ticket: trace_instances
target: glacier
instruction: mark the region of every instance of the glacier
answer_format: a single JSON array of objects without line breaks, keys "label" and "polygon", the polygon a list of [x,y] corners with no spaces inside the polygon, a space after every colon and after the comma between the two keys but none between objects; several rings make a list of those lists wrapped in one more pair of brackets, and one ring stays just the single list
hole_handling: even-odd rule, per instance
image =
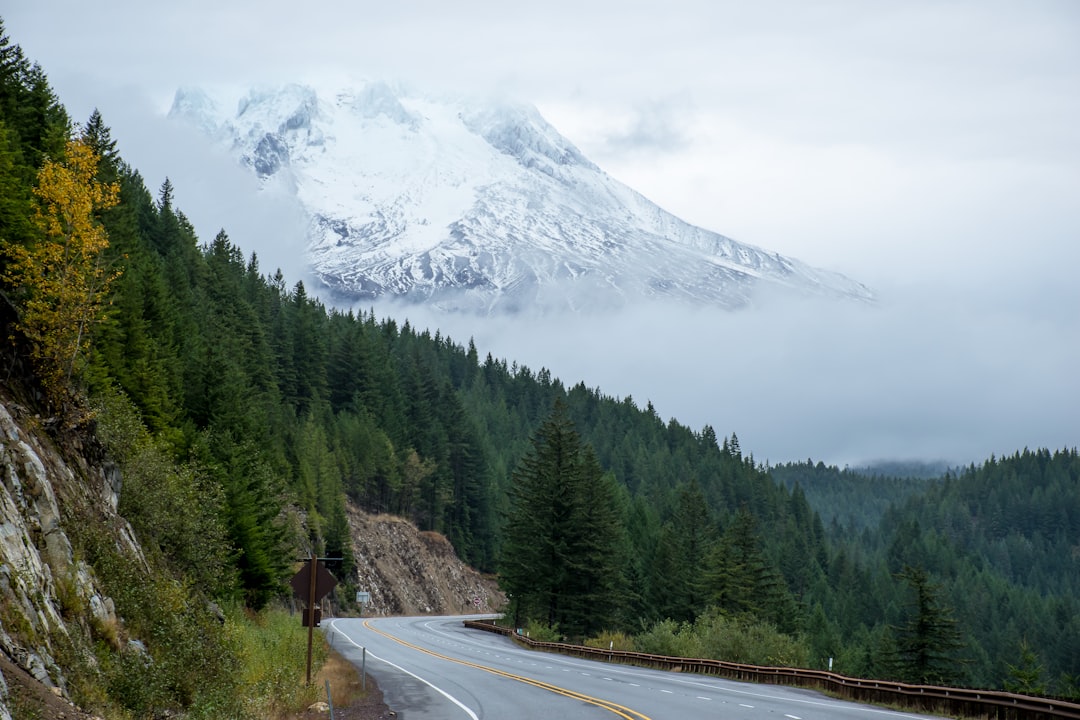
[{"label": "glacier", "polygon": [[649,299],[671,299],[697,306],[743,309],[770,291],[873,303],[873,291],[854,280],[686,223],[603,171],[544,119],[535,107],[509,101],[438,96],[379,81],[319,86],[296,83],[237,91],[182,88],[177,91],[168,117],[192,125],[251,169],[265,184],[294,193],[310,219],[305,258],[312,275],[338,303],[395,298],[445,311],[487,314],[606,310]]}]

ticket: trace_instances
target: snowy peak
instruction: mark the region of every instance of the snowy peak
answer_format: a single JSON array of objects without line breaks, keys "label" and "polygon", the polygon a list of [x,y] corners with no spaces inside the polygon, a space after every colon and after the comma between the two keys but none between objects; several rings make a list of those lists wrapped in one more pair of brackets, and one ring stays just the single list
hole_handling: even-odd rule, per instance
[{"label": "snowy peak", "polygon": [[462,118],[466,127],[484,139],[493,147],[514,158],[525,168],[539,170],[550,176],[555,176],[554,166],[583,165],[599,173],[598,169],[584,157],[581,152],[546,122],[535,108],[524,106],[501,106],[483,108]]},{"label": "snowy peak", "polygon": [[342,90],[337,93],[336,102],[342,107],[353,112],[359,117],[371,120],[382,116],[395,123],[415,131],[419,129],[421,118],[404,107],[390,86],[382,82],[372,82],[357,90]]},{"label": "snowy peak", "polygon": [[225,147],[267,182],[294,190],[311,217],[307,258],[316,277],[344,301],[392,296],[449,310],[487,313],[618,307],[639,298],[675,298],[694,305],[746,306],[760,290],[771,287],[804,294],[872,301],[872,292],[852,280],[685,223],[603,172],[529,105],[431,97],[378,81],[343,87],[317,88],[296,84],[229,95],[189,89],[178,91],[169,116],[188,122]]}]

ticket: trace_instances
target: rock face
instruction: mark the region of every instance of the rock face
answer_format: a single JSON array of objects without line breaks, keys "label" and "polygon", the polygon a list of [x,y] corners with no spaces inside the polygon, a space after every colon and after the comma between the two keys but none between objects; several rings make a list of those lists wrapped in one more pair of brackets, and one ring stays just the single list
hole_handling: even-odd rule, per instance
[{"label": "rock face", "polygon": [[364,613],[370,615],[400,615],[486,613],[501,610],[506,599],[494,579],[483,575],[461,562],[447,538],[437,533],[420,531],[411,523],[398,517],[386,515],[371,515],[352,508],[349,519],[359,577],[359,589],[370,592],[372,601]]},{"label": "rock face", "polygon": [[[59,650],[71,647],[71,624],[116,624],[114,601],[101,593],[90,566],[74,557],[68,533],[74,507],[83,508],[98,516],[115,516],[119,487],[119,475],[105,463],[93,465],[84,459],[79,439],[72,438],[74,452],[62,453],[44,429],[44,422],[0,391],[0,651],[16,670],[12,675],[26,672],[58,698],[67,697],[67,681],[56,659]],[[123,531],[117,538],[136,558],[142,555],[127,524],[117,520]],[[10,717],[6,701],[9,691],[8,682],[0,683],[0,720]]]}]

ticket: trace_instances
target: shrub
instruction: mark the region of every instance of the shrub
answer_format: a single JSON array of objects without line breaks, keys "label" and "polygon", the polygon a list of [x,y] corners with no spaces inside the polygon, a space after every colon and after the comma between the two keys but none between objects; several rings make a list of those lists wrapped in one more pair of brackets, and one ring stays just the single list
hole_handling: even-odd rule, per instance
[{"label": "shrub", "polygon": [[610,649],[622,651],[635,651],[635,645],[634,638],[622,632],[612,631],[603,631],[594,638],[590,638],[585,641],[585,645],[589,647],[604,649]]},{"label": "shrub", "polygon": [[713,609],[698,618],[695,624],[695,632],[701,642],[705,657],[739,663],[768,666],[807,667],[809,652],[804,643],[788,635],[779,632],[772,624],[743,617],[733,618]]},{"label": "shrub", "polygon": [[[244,717],[263,718],[290,711],[302,710],[319,699],[319,687],[305,685],[308,628],[302,626],[300,618],[281,609],[266,609],[257,614],[234,611],[230,613],[227,625],[240,657],[244,660],[235,692],[244,699]],[[313,646],[312,668],[314,672],[325,663],[329,650],[320,632]]]},{"label": "shrub", "polygon": [[548,626],[532,620],[525,626],[524,631],[526,636],[535,641],[544,642],[562,642],[566,639],[559,630],[558,625]]},{"label": "shrub", "polygon": [[695,634],[693,626],[688,623],[679,623],[669,618],[658,622],[644,632],[634,637],[634,643],[639,652],[677,657],[702,657],[703,653],[700,641]]},{"label": "shrub", "polygon": [[773,625],[744,617],[732,618],[715,609],[711,609],[697,618],[694,623],[678,623],[670,619],[658,622],[632,639],[639,652],[677,657],[707,658],[740,663],[769,666],[806,667],[809,655],[808,647],[801,640],[779,632]]}]

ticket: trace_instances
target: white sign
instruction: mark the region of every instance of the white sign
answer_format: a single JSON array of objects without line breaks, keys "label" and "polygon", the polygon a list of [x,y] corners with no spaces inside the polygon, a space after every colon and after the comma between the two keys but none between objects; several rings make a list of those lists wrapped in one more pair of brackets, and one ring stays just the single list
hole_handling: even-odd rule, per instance
[{"label": "white sign", "polygon": [[356,596],[356,602],[359,604],[369,604],[371,601],[371,596],[370,592],[364,591],[357,591]]}]

